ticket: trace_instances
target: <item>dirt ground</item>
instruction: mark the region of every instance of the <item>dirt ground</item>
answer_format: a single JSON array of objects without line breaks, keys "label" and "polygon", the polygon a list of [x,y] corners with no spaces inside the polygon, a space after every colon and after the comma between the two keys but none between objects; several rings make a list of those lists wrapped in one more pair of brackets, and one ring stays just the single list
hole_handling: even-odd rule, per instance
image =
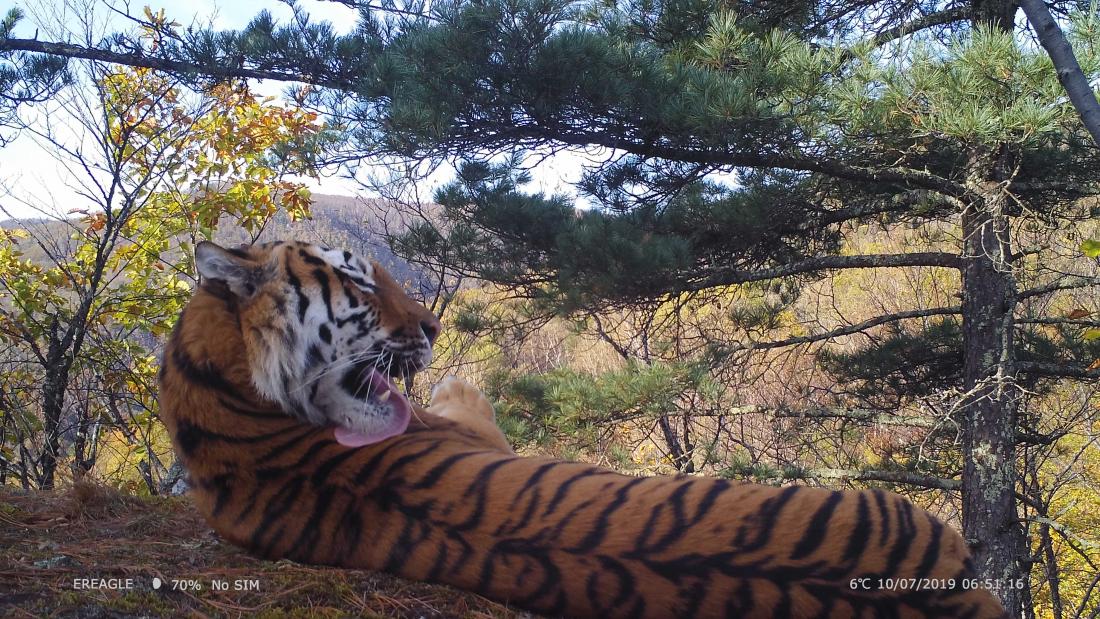
[{"label": "dirt ground", "polygon": [[[306,566],[287,561],[270,562],[256,559],[219,540],[185,498],[139,498],[86,484],[63,491],[27,493],[0,487],[0,617],[126,618],[149,617],[236,617],[289,618],[293,617],[510,618],[530,617],[475,595],[440,586],[417,583],[374,572]],[[102,588],[126,582],[102,582],[107,579],[130,580],[128,589]],[[154,578],[160,579],[160,588],[154,588]]]}]

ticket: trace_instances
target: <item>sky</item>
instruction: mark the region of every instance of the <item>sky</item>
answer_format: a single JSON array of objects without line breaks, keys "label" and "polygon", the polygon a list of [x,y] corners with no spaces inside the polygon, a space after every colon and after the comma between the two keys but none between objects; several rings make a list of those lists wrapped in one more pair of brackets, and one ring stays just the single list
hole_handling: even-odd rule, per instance
[{"label": "sky", "polygon": [[[0,149],[0,219],[51,216],[60,216],[69,211],[91,206],[88,199],[81,196],[83,176],[78,169],[74,175],[72,163],[60,163],[53,147],[44,147],[33,134],[23,131]],[[182,24],[211,22],[219,29],[240,29],[261,10],[268,9],[280,22],[290,17],[290,8],[276,0],[189,0],[165,6],[167,16]],[[526,189],[548,193],[575,193],[569,184],[581,178],[584,158],[574,153],[562,153],[544,160],[533,170],[533,182]],[[356,16],[354,10],[333,1],[300,0],[299,5],[315,19],[331,21],[338,30],[353,28]],[[22,8],[29,15],[16,32],[16,36],[31,37],[41,24],[34,23],[34,16],[54,7],[63,7],[66,0],[0,0],[0,13],[6,13],[13,5]],[[319,183],[306,179],[306,184],[316,193],[359,196],[371,196],[359,184],[347,179],[331,176],[322,178]],[[25,106],[20,109],[23,117],[34,121],[37,126],[64,126],[64,118],[44,116],[45,108]],[[429,177],[420,188],[420,195],[430,195],[433,189],[451,178],[453,170],[445,167]],[[112,15],[101,1],[95,3],[95,9],[102,17],[108,31],[125,29],[124,19]],[[254,91],[262,95],[279,96],[286,84],[268,81],[253,83]],[[146,2],[134,2],[129,9],[138,15]],[[73,134],[69,139],[74,146],[90,146]],[[153,0],[146,0],[155,12],[160,7]],[[42,27],[41,39],[48,39],[48,28]],[[118,8],[125,6],[122,2],[106,0]]]}]

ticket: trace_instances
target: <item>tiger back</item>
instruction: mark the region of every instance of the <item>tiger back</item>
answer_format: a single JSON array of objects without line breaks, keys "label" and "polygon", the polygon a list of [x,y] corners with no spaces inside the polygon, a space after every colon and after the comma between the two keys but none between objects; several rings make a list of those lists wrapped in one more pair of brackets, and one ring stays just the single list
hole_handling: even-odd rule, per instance
[{"label": "tiger back", "polygon": [[[460,380],[437,392],[428,411],[398,399],[386,378],[422,368],[438,325],[376,265],[353,260],[341,253],[301,244],[282,243],[225,254],[207,247],[206,282],[189,303],[166,349],[160,384],[161,410],[177,451],[192,478],[195,504],[220,535],[262,557],[391,572],[411,579],[445,583],[535,612],[576,617],[1003,617],[1003,611],[991,593],[976,586],[966,546],[957,532],[899,496],[879,490],[839,491],[802,487],[777,488],[702,477],[630,477],[587,464],[518,457],[481,430],[432,413],[468,409],[480,394]],[[324,332],[347,351],[318,346]],[[913,584],[901,587],[872,586],[884,579]]]}]

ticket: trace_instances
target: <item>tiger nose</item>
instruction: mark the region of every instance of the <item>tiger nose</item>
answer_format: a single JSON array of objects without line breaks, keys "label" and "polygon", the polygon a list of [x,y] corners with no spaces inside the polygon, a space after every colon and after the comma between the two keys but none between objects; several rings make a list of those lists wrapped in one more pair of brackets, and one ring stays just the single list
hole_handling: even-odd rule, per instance
[{"label": "tiger nose", "polygon": [[433,344],[441,329],[441,322],[435,317],[433,316],[429,319],[421,320],[419,324],[422,331],[430,343]]}]

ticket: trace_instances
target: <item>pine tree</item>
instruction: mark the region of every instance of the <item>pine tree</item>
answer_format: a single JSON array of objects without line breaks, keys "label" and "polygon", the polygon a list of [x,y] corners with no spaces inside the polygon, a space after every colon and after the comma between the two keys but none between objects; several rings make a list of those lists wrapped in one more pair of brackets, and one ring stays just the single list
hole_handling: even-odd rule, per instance
[{"label": "pine tree", "polygon": [[[1079,333],[1090,322],[1045,314],[1053,294],[1100,285],[1092,264],[1067,269],[1054,248],[1081,243],[1081,222],[1094,215],[1085,199],[1097,195],[1097,161],[1090,137],[1063,92],[1051,61],[1015,28],[1015,1],[923,2],[640,0],[583,4],[561,0],[493,0],[373,5],[346,0],[361,12],[357,30],[343,37],[299,11],[292,26],[279,26],[265,13],[240,32],[181,31],[162,21],[146,25],[165,33],[157,53],[135,52],[122,34],[98,48],[0,37],[0,54],[25,50],[135,64],[190,76],[271,78],[309,84],[301,99],[329,111],[349,128],[344,160],[369,162],[374,155],[426,161],[465,159],[454,182],[437,195],[445,225],[427,222],[398,241],[407,252],[454,261],[458,271],[522,291],[560,313],[636,304],[718,287],[775,280],[806,281],[847,270],[905,267],[956,271],[962,304],[882,315],[861,325],[794,338],[803,343],[933,317],[941,326],[928,337],[948,338],[957,366],[944,371],[960,390],[952,418],[962,430],[961,461],[963,524],[982,577],[1015,583],[1027,571],[1028,547],[1018,514],[1016,465],[1031,428],[1019,407],[1026,388],[1044,380],[1100,378]],[[595,147],[613,155],[591,167],[578,189],[594,209],[579,212],[572,198],[524,192],[523,154],[542,149]],[[896,253],[847,254],[844,241],[855,226],[866,224],[950,231],[956,240]],[[1100,73],[1100,26],[1094,15],[1072,14],[1065,22],[1085,76]],[[1057,324],[1070,344],[1054,351],[1029,335],[1034,324]],[[1024,592],[1008,587],[997,590],[1010,610],[1022,609]],[[858,359],[836,359],[837,371],[855,372]],[[868,382],[887,377],[890,364],[880,363]],[[736,173],[736,187],[716,182],[716,175]],[[906,350],[895,342],[868,355]],[[1073,3],[1052,3],[1065,16]]]}]

